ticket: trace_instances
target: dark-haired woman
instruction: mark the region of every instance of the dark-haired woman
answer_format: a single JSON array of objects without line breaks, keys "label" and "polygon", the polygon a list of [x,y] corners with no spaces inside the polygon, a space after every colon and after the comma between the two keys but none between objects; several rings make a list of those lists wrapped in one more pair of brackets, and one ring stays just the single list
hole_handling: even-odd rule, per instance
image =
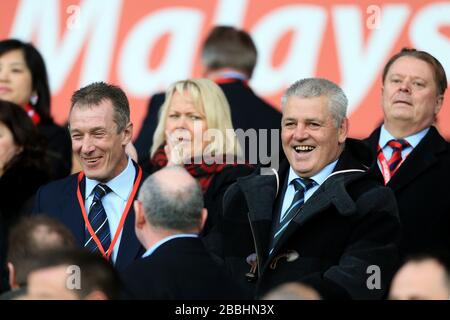
[{"label": "dark-haired woman", "polygon": [[0,212],[6,232],[21,216],[30,213],[32,208],[35,193],[40,186],[48,182],[50,173],[46,153],[45,144],[45,140],[39,133],[36,127],[23,109],[17,105],[6,101],[0,100]]},{"label": "dark-haired woman", "polygon": [[72,163],[72,158],[71,141],[67,129],[61,127],[55,124],[50,115],[50,92],[45,64],[41,55],[33,45],[14,39],[0,40],[0,99],[12,102],[20,106],[25,110],[32,121],[47,140],[48,152],[52,174],[52,178],[62,178],[70,174]]}]

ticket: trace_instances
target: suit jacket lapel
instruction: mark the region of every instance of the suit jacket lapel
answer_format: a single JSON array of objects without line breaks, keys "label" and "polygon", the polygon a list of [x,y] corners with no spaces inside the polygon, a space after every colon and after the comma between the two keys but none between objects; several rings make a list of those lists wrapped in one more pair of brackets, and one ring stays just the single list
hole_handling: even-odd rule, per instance
[{"label": "suit jacket lapel", "polygon": [[371,135],[365,140],[367,143],[372,152],[372,154],[376,156],[377,151],[377,147],[379,143],[379,140],[381,127],[378,127],[377,129],[373,131]]},{"label": "suit jacket lapel", "polygon": [[[331,177],[325,181],[305,203],[304,205],[297,210],[294,217],[280,237],[276,244],[272,253],[272,256],[276,255],[285,242],[301,227],[307,222],[317,215],[323,213],[329,206],[334,206],[339,213],[343,215],[351,215],[356,209],[354,202],[348,194],[345,187],[345,179],[349,181],[357,177],[354,173],[344,174]],[[364,169],[360,163],[356,162],[345,149],[337,162],[334,172],[351,168],[354,169]],[[268,259],[264,265],[263,270],[267,267],[271,259]],[[354,178],[346,178],[349,175],[354,175]]]},{"label": "suit jacket lapel", "polygon": [[141,245],[135,234],[135,228],[134,230],[135,220],[135,215],[134,208],[135,207],[131,206],[124,225],[122,232],[121,240],[119,245],[119,249],[115,266],[118,270],[122,270],[126,268],[130,263],[138,257],[141,252],[143,255],[143,250]]},{"label": "suit jacket lapel", "polygon": [[400,189],[411,183],[414,180],[421,174],[429,168],[433,166],[438,160],[437,154],[446,150],[446,141],[442,138],[434,127],[431,127],[428,133],[404,161],[395,174],[388,183],[387,186],[391,187],[395,191]]},{"label": "suit jacket lapel", "polygon": [[364,140],[366,144],[370,149],[373,156],[375,160],[373,166],[372,171],[375,178],[380,181],[384,184],[384,179],[381,171],[378,164],[377,151],[378,146],[381,127],[380,127],[373,131],[373,132],[368,138]]},{"label": "suit jacket lapel", "polygon": [[[390,188],[396,191],[404,187],[410,183],[426,170],[435,164],[438,160],[437,154],[446,150],[446,142],[440,135],[434,126],[431,126],[429,132],[409,155],[398,169],[396,173],[387,184]],[[376,155],[380,132],[381,127],[377,128],[366,140],[372,150],[373,154]],[[377,173],[381,177],[381,172],[377,164]],[[422,156],[426,153],[426,157]]]},{"label": "suit jacket lapel", "polygon": [[[309,220],[313,217],[320,212],[322,207],[329,205],[330,201],[327,199],[320,199],[320,197],[316,199],[316,195],[323,192],[320,187],[309,200],[301,207],[296,212],[294,217],[283,232],[275,245],[271,256],[276,255],[279,251],[279,250],[292,235],[302,226]],[[268,264],[272,259],[268,259],[264,265],[263,270],[267,268]],[[320,202],[313,202],[318,201]],[[328,204],[324,203],[327,202]],[[311,204],[314,203],[314,205]]]},{"label": "suit jacket lapel", "polygon": [[[73,234],[75,238],[77,243],[82,247],[84,247],[85,237],[85,225],[79,202],[77,197],[78,175],[73,175],[74,178],[70,184],[67,184],[65,189],[63,192],[64,195],[62,201],[63,205],[60,207],[62,208],[61,217],[63,224],[69,227]],[[84,177],[80,183],[80,191],[83,199],[85,199],[85,179]]]},{"label": "suit jacket lapel", "polygon": [[[264,175],[259,174],[239,179],[237,182],[244,194],[248,206],[249,212],[248,211],[250,226],[251,226],[254,239],[256,252],[258,255],[260,265],[266,258],[268,253],[272,228],[273,210],[277,195],[281,191],[277,189],[277,181],[275,175]],[[284,182],[285,181],[280,181],[280,189]],[[254,191],[258,189],[258,193]]]}]

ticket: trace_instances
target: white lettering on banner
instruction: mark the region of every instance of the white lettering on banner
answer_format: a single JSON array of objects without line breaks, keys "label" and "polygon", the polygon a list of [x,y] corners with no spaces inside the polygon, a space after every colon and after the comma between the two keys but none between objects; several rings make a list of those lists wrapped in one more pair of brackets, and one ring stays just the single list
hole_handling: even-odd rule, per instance
[{"label": "white lettering on banner", "polygon": [[233,1],[225,0],[219,0],[217,6],[215,10],[215,15],[213,19],[215,25],[224,25],[233,26],[238,28],[242,28],[245,13],[246,13],[248,5],[248,0],[231,0]]},{"label": "white lettering on banner", "polygon": [[336,36],[337,52],[341,74],[341,87],[346,94],[349,100],[348,114],[351,114],[354,108],[358,106],[369,90],[375,80],[379,75],[379,69],[390,52],[399,36],[409,14],[409,8],[404,5],[388,5],[383,8],[381,16],[381,23],[378,28],[372,30],[365,45],[362,29],[365,25],[364,20],[358,7],[347,5],[333,7],[333,26]]},{"label": "white lettering on banner", "polygon": [[449,38],[439,32],[439,27],[450,25],[450,3],[440,3],[438,4],[431,4],[419,11],[412,22],[409,31],[409,36],[413,46],[429,52],[440,61],[446,71],[447,75],[450,74],[450,43]]},{"label": "white lettering on banner", "polygon": [[[252,84],[258,92],[268,95],[277,93],[300,78],[312,76],[316,68],[321,42],[326,24],[326,11],[320,6],[297,5],[293,6],[286,6],[274,10],[261,19],[253,29],[252,34],[258,50],[259,56],[254,78]],[[290,49],[283,63],[277,68],[272,67],[271,56],[274,52],[279,39],[287,32],[291,30],[295,32],[292,40]]]},{"label": "white lettering on banner", "polygon": [[[9,36],[27,41],[33,40],[45,58],[48,68],[51,88],[54,95],[62,91],[70,74],[80,68],[79,86],[95,81],[108,80],[117,74],[120,84],[130,94],[130,98],[145,98],[156,91],[164,89],[174,81],[191,76],[203,28],[207,27],[204,22],[210,20],[201,9],[174,6],[147,13],[128,30],[117,47],[116,42],[123,4],[123,0],[111,0],[107,2],[92,0],[82,0],[77,7],[69,4],[63,9],[59,0],[19,0]],[[387,4],[376,10],[377,6],[362,7],[353,5],[322,6],[293,4],[281,6],[265,13],[254,25],[251,31],[260,54],[252,83],[256,91],[264,96],[278,94],[295,81],[301,78],[315,76],[321,49],[328,20],[332,24],[340,75],[341,84],[349,99],[349,114],[361,103],[379,76],[381,68],[397,43],[411,14],[411,8],[406,4]],[[450,73],[450,40],[438,30],[450,23],[450,3],[436,2],[418,8],[411,20],[409,38],[401,37],[402,41],[412,40],[410,45],[430,52],[439,59],[448,73]],[[245,18],[252,2],[245,0],[217,0],[212,23],[239,26],[245,25]],[[279,41],[288,31],[293,33],[288,52],[279,65],[273,67],[272,59]],[[158,40],[168,33],[169,41],[159,65],[150,69],[148,62]],[[115,50],[119,50],[117,65],[111,65]],[[365,42],[362,31],[367,27],[372,28]],[[82,66],[74,66],[84,50]],[[62,25],[67,28],[60,31]]]},{"label": "white lettering on banner", "polygon": [[[134,26],[125,39],[119,61],[118,70],[119,79],[126,87],[129,93],[136,96],[145,97],[158,90],[164,89],[174,81],[190,77],[192,68],[195,51],[203,23],[204,18],[200,11],[184,8],[169,9],[157,11],[145,17]],[[149,55],[157,40],[166,33],[170,33],[170,40],[162,61],[157,69],[149,70],[148,65]]]},{"label": "white lettering on banner", "polygon": [[80,3],[80,17],[81,21],[75,29],[65,31],[63,39],[59,41],[60,19],[60,3],[56,0],[22,0],[19,5],[12,30],[11,37],[20,38],[26,40],[32,39],[36,31],[37,39],[36,44],[45,58],[48,66],[51,89],[53,93],[58,92],[63,86],[68,76],[74,68],[74,64],[80,54],[82,48],[87,42],[87,50],[81,72],[80,84],[84,85],[94,81],[108,80],[113,49],[119,23],[119,14],[121,10],[122,0],[110,0],[106,6],[103,1],[85,0]]}]

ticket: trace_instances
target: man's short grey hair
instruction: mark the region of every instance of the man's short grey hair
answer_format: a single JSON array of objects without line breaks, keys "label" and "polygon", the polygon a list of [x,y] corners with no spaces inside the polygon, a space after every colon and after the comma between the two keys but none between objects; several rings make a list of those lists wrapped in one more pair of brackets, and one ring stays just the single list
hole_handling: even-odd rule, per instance
[{"label": "man's short grey hair", "polygon": [[[146,179],[140,189],[138,200],[142,202],[147,220],[153,226],[173,230],[185,231],[199,226],[201,219],[201,212],[204,206],[203,195],[200,187],[197,181],[193,178],[188,183],[184,183],[178,186],[176,181],[162,181],[160,177],[155,177],[154,173]],[[161,170],[173,170],[187,173],[185,169],[181,167],[174,166]],[[167,183],[173,183],[174,185],[170,186],[170,190],[167,190]]]},{"label": "man's short grey hair", "polygon": [[341,125],[344,118],[345,118],[348,104],[348,100],[342,89],[335,83],[326,79],[318,78],[305,78],[307,79],[302,79],[296,82],[289,87],[281,98],[282,109],[283,111],[289,97],[294,96],[301,98],[312,98],[324,96],[328,98],[330,111],[335,121],[335,124],[338,129]]}]

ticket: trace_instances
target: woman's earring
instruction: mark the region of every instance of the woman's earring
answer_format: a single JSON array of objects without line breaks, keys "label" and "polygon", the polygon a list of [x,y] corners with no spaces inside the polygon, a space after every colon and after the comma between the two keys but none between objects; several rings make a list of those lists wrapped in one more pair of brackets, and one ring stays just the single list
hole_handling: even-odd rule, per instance
[{"label": "woman's earring", "polygon": [[37,103],[39,99],[38,95],[35,93],[31,95],[30,100],[31,105],[35,106]]}]

